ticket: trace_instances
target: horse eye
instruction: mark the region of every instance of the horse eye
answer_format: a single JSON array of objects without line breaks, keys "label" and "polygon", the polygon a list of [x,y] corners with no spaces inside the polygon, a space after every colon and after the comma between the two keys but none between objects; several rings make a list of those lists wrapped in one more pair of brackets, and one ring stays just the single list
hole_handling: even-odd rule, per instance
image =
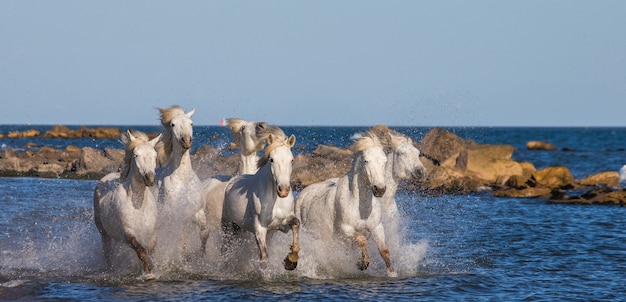
[{"label": "horse eye", "polygon": [[176,125],[173,123],[171,123],[171,127],[174,127]]},{"label": "horse eye", "polygon": [[273,158],[270,158],[270,161],[273,162],[274,162]]}]

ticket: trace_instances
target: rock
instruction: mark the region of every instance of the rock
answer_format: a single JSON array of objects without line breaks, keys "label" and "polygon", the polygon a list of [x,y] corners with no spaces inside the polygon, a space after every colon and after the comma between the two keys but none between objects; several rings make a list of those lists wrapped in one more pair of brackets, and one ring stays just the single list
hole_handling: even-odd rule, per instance
[{"label": "rock", "polygon": [[494,183],[499,179],[504,179],[501,177],[506,176],[505,181],[510,175],[523,175],[523,167],[517,162],[510,160],[515,148],[508,145],[480,145],[471,150],[465,149],[445,160],[441,165],[443,167],[454,167],[472,172],[474,176],[489,182]]},{"label": "rock", "polygon": [[487,185],[487,182],[475,176],[473,172],[452,167],[441,166],[436,168],[428,175],[427,184],[428,189],[444,194],[451,193],[463,193],[476,192],[479,188]]},{"label": "rock", "polygon": [[299,154],[294,158],[292,174],[292,185],[295,190],[300,190],[308,185],[322,181],[331,178],[341,177],[349,171],[351,164],[352,156],[342,156],[336,153],[329,157],[325,157],[311,154]]},{"label": "rock", "polygon": [[589,176],[583,179],[578,181],[578,184],[584,186],[592,186],[603,185],[611,187],[618,187],[620,183],[620,176],[618,172],[614,171],[607,171],[603,172]]},{"label": "rock", "polygon": [[104,152],[90,147],[84,147],[76,165],[78,174],[95,173],[99,173],[106,174],[114,172],[119,172],[119,168],[122,162],[117,163],[110,159],[105,156]]},{"label": "rock", "polygon": [[608,187],[602,187],[593,189],[579,196],[570,197],[559,199],[551,199],[549,203],[560,204],[569,204],[592,205],[615,205],[626,206],[626,189],[619,189]]},{"label": "rock", "polygon": [[449,158],[453,155],[458,153],[464,149],[471,149],[478,145],[474,141],[462,139],[456,135],[446,130],[439,128],[433,128],[417,143],[417,147],[424,156],[432,160],[435,164],[439,164]]},{"label": "rock", "polygon": [[570,171],[567,167],[561,166],[556,166],[554,167],[548,167],[544,169],[536,171],[532,174],[530,181],[537,185],[550,188],[554,188],[569,189],[574,188],[574,178]]},{"label": "rock", "polygon": [[527,142],[526,146],[528,150],[557,150],[557,147],[554,145],[547,142],[539,141],[530,141],[528,142]]},{"label": "rock", "polygon": [[5,136],[8,138],[28,138],[37,136],[41,133],[39,131],[34,129],[29,129],[31,130],[21,131],[23,132],[18,131],[14,131],[10,132]]},{"label": "rock", "polygon": [[60,125],[56,125],[51,129],[47,131],[43,134],[43,137],[52,138],[80,138],[84,137],[103,138],[111,139],[120,138],[121,132],[118,128],[112,127],[100,127],[93,129],[86,128],[85,126],[81,126],[78,130],[72,130],[65,126]]},{"label": "rock", "polygon": [[57,177],[65,171],[65,167],[55,163],[51,163],[53,164],[42,164],[36,167],[35,170],[40,177]]},{"label": "rock", "polygon": [[544,187],[536,187],[534,188],[528,187],[520,189],[512,188],[501,190],[497,190],[491,195],[497,197],[520,198],[540,198],[538,197],[550,198],[552,189]]},{"label": "rock", "polygon": [[350,150],[346,149],[339,148],[334,146],[321,145],[317,145],[319,146],[313,151],[313,154],[317,156],[336,159],[343,160],[347,158],[352,158],[353,154]]}]

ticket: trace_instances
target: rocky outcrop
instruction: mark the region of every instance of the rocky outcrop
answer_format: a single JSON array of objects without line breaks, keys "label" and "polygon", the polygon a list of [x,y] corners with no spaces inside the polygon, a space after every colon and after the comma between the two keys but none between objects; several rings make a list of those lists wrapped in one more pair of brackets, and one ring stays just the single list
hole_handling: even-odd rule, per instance
[{"label": "rocky outcrop", "polygon": [[577,181],[577,184],[581,186],[596,186],[601,185],[611,187],[618,187],[620,183],[620,174],[616,171],[604,171],[606,172],[601,172],[587,177],[581,180]]},{"label": "rocky outcrop", "polygon": [[539,141],[530,141],[528,142],[527,142],[526,146],[528,150],[557,150],[557,147],[554,145],[547,142]]},{"label": "rocky outcrop", "polygon": [[71,129],[66,126],[56,125],[51,129],[42,134],[37,129],[31,129],[24,131],[13,131],[6,134],[0,134],[0,138],[28,138],[32,137],[55,138],[82,138],[86,137],[115,139],[120,137],[121,131],[115,127],[99,127],[92,129],[82,126],[78,129]]},{"label": "rocky outcrop", "polygon": [[626,206],[626,189],[621,189],[613,187],[598,187],[592,189],[581,195],[577,196],[569,196],[565,194],[561,196],[550,199],[549,203],[560,204],[594,205],[615,205]]},{"label": "rocky outcrop", "polygon": [[[470,140],[463,139],[446,130],[435,128],[426,133],[421,141],[415,142],[422,154],[421,160],[427,170],[427,180],[418,182],[409,182],[405,184],[409,189],[429,192],[433,194],[461,194],[489,190],[496,197],[510,197],[545,198],[557,203],[604,204],[622,204],[626,193],[619,191],[619,173],[610,171],[598,173],[577,181],[568,168],[563,166],[548,167],[538,170],[529,162],[519,162],[512,160],[515,148],[509,145],[497,145],[479,144]],[[0,176],[26,176],[98,179],[107,174],[120,170],[123,157],[123,149],[103,149],[69,146],[64,150],[56,150],[49,147],[31,148],[24,152],[17,153],[10,148],[0,152]],[[309,185],[326,179],[340,177],[349,171],[353,155],[350,150],[326,145],[320,145],[310,154],[303,153],[296,156],[293,163],[292,185],[296,191]],[[201,179],[211,177],[228,178],[237,173],[239,155],[225,156],[217,149],[205,145],[194,152],[191,157],[193,168]],[[394,131],[387,127],[379,125],[371,129],[384,138],[384,133]],[[565,193],[571,189],[581,190],[586,188],[590,189],[588,193],[572,197]],[[56,127],[45,135],[65,135],[62,127]]]}]

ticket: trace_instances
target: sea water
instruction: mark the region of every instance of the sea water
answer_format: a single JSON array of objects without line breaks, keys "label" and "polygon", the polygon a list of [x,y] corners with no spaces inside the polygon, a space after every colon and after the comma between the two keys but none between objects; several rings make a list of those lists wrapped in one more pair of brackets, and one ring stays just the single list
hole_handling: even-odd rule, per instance
[{"label": "sea water", "polygon": [[[391,260],[400,277],[392,279],[386,277],[385,266],[371,241],[368,247],[373,262],[365,272],[355,268],[358,255],[356,246],[339,242],[326,246],[304,231],[301,235],[301,258],[295,271],[284,271],[282,261],[288,252],[292,234],[275,233],[269,243],[269,261],[264,269],[257,260],[258,252],[253,237],[244,239],[238,252],[224,255],[213,245],[206,256],[190,255],[180,267],[156,268],[157,280],[147,282],[140,279],[140,267],[133,251],[122,246],[117,255],[119,266],[113,270],[105,268],[99,235],[93,223],[93,191],[97,181],[32,178],[0,178],[0,299],[11,300],[263,300],[267,301],[320,299],[334,301],[411,299],[417,300],[616,300],[626,296],[623,281],[626,277],[626,209],[615,206],[552,205],[541,199],[494,198],[487,193],[436,196],[410,191],[400,191],[397,196],[401,217],[399,232],[400,246],[391,252]],[[601,171],[618,171],[626,162],[626,128],[448,128],[459,136],[481,143],[514,145],[514,160],[533,162],[538,169],[554,165],[566,165],[578,179]],[[298,136],[296,152],[311,152],[319,144],[348,146],[352,134],[368,127],[283,127],[284,132]],[[72,139],[0,139],[0,147],[19,149],[31,140],[38,145],[63,148],[68,144],[98,148],[122,148],[118,140]],[[222,127],[195,127],[194,150],[207,143],[228,153],[229,133]],[[529,151],[524,148],[528,140],[544,140],[559,146],[557,151]],[[430,129],[425,127],[393,128],[418,140]],[[132,127],[145,131],[159,132],[158,127]],[[6,133],[19,126],[1,126],[0,132]]]}]

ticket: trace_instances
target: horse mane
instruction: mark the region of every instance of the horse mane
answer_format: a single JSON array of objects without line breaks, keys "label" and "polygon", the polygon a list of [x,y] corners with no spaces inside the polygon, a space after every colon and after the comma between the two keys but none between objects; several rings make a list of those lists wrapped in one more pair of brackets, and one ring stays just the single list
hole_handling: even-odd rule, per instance
[{"label": "horse mane", "polygon": [[131,165],[131,161],[133,157],[133,151],[138,145],[149,141],[149,137],[144,133],[138,130],[129,130],[135,139],[131,140],[127,132],[123,132],[120,137],[121,141],[124,145],[125,153],[121,173],[120,179],[125,179],[128,175]]},{"label": "horse mane", "polygon": [[[283,137],[274,137],[274,139],[272,143],[266,146],[264,153],[259,159],[257,162],[257,168],[261,168],[262,167],[268,162],[269,158],[269,154],[277,148],[281,146],[287,146],[291,148],[288,142],[288,140]],[[270,136],[272,135],[268,135],[268,139]]]},{"label": "horse mane", "polygon": [[[287,137],[283,130],[277,126],[271,125],[265,122],[255,122],[255,135],[258,141],[265,143],[268,139],[270,135],[286,139]],[[241,133],[240,133],[242,126],[248,122],[242,119],[236,118],[228,118],[228,127],[233,134],[233,140],[237,146],[238,149],[240,147],[238,145],[241,139]]]},{"label": "horse mane", "polygon": [[157,152],[157,159],[159,166],[164,167],[170,160],[173,152],[172,137],[173,134],[171,129],[170,124],[174,117],[185,114],[184,110],[180,105],[175,105],[167,109],[159,108],[160,116],[161,123],[164,129],[163,136],[161,140],[158,143],[155,148]]},{"label": "horse mane", "polygon": [[381,142],[376,134],[370,131],[366,131],[368,132],[358,134],[358,139],[348,148],[354,153],[363,151],[368,148],[378,146],[382,146]]},{"label": "horse mane", "polygon": [[230,118],[228,119],[228,123],[227,125],[233,134],[233,141],[238,145],[241,138],[241,134],[240,132],[241,128],[246,121],[242,119],[236,118]]},{"label": "horse mane", "polygon": [[259,123],[256,127],[255,131],[257,138],[261,141],[267,141],[270,135],[273,135],[278,139],[284,140],[287,139],[287,136],[282,129],[276,126],[267,124],[268,123]]},{"label": "horse mane", "polygon": [[395,149],[401,144],[407,142],[411,142],[411,139],[408,137],[403,135],[399,135],[389,134],[386,139],[382,141],[385,148],[391,149]]}]

